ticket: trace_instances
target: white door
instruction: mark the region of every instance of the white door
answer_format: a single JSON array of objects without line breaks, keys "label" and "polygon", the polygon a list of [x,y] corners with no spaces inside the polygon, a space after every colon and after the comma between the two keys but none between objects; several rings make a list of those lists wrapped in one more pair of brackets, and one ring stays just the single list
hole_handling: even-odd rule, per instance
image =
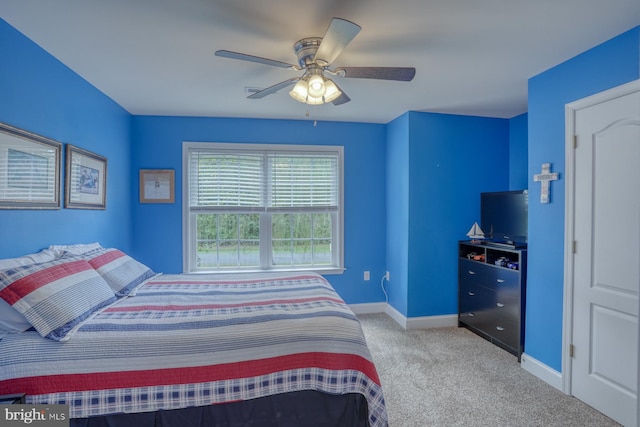
[{"label": "white door", "polygon": [[571,394],[602,412],[625,426],[637,426],[638,352],[638,323],[640,279],[640,90],[573,111],[576,144],[572,151],[573,157],[573,176],[568,179],[573,199],[568,198],[567,203],[573,202],[573,225],[574,246],[573,251],[573,293],[571,341],[573,345],[571,364]]}]

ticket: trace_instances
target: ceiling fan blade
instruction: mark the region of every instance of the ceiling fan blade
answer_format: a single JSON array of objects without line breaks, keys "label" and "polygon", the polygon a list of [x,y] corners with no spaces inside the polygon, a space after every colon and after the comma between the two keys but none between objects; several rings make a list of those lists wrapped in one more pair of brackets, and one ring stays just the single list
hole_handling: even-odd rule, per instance
[{"label": "ceiling fan blade", "polygon": [[314,60],[321,66],[326,66],[332,63],[360,31],[361,27],[354,23],[340,18],[333,18],[329,26],[324,35],[315,55]]},{"label": "ceiling fan blade", "polygon": [[344,90],[336,85],[341,92],[341,94],[339,97],[332,101],[333,105],[336,106],[344,104],[350,101],[351,100],[349,96],[344,92]]},{"label": "ceiling fan blade", "polygon": [[228,58],[233,59],[242,60],[262,64],[295,70],[301,70],[298,66],[280,61],[270,59],[246,54],[225,50],[219,50],[215,52],[216,56]]},{"label": "ceiling fan blade", "polygon": [[336,106],[344,104],[350,101],[351,99],[343,92],[340,97],[339,97],[333,101],[332,102],[334,106]]},{"label": "ceiling fan blade", "polygon": [[415,77],[416,69],[412,67],[340,67],[335,70],[335,73],[339,76],[349,78],[363,78],[389,80],[404,81],[410,81]]},{"label": "ceiling fan blade", "polygon": [[291,85],[295,83],[300,80],[300,77],[295,77],[290,79],[289,79],[254,93],[246,98],[249,99],[260,99],[268,95],[275,93],[281,89]]}]

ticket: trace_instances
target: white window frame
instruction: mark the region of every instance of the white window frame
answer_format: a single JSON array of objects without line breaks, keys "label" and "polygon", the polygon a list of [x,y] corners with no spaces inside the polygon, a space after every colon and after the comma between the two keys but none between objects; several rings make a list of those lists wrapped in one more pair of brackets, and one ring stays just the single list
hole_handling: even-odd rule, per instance
[{"label": "white window frame", "polygon": [[[341,274],[345,271],[344,262],[344,146],[312,145],[266,144],[236,143],[206,142],[192,142],[184,141],[182,151],[182,201],[183,212],[182,231],[183,253],[183,273],[217,273],[267,271],[313,271],[323,274]],[[261,226],[260,238],[261,268],[249,268],[200,270],[196,268],[196,252],[191,243],[196,235],[196,225],[189,206],[189,156],[190,150],[203,150],[258,151],[281,152],[285,153],[324,152],[337,153],[338,157],[338,201],[337,222],[333,224],[332,243],[336,248],[332,252],[332,266],[302,266],[298,267],[284,266],[276,266],[266,267],[270,262],[271,228]]]}]

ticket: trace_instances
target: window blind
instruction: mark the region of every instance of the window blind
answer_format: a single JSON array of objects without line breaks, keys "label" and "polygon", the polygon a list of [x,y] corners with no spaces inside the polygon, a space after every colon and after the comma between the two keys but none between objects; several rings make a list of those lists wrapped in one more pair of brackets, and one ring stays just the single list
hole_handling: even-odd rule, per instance
[{"label": "window blind", "polygon": [[314,207],[337,208],[338,202],[338,160],[337,155],[331,153],[315,154],[302,154],[294,155],[288,154],[270,153],[268,157],[270,176],[270,190],[269,207]]},{"label": "window blind", "polygon": [[338,153],[305,153],[297,154],[272,152],[238,153],[210,152],[193,150],[190,154],[190,180],[189,205],[193,208],[221,207],[252,208],[302,208],[306,207],[336,209],[338,205]]},{"label": "window blind", "polygon": [[263,156],[258,153],[227,153],[196,151],[190,151],[190,187],[189,202],[191,207],[258,207],[263,206],[263,174]]}]

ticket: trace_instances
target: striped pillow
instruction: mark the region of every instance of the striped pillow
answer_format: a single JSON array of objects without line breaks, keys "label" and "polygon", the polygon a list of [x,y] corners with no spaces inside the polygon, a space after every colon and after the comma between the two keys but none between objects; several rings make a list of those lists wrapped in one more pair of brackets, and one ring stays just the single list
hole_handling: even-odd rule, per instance
[{"label": "striped pillow", "polygon": [[116,300],[113,292],[107,283],[91,266],[87,261],[77,257],[56,260],[44,263],[20,266],[0,271],[0,297],[22,314],[43,337],[58,341],[67,341],[83,322],[95,312]]},{"label": "striped pillow", "polygon": [[109,285],[117,297],[121,297],[129,295],[134,295],[136,289],[143,284],[149,279],[158,275],[143,264],[135,260],[119,250],[111,248],[100,248],[81,255],[105,280]]},{"label": "striped pillow", "polygon": [[20,333],[26,331],[33,326],[25,319],[25,317],[7,303],[7,302],[0,298],[0,339],[8,334],[15,333]]}]

